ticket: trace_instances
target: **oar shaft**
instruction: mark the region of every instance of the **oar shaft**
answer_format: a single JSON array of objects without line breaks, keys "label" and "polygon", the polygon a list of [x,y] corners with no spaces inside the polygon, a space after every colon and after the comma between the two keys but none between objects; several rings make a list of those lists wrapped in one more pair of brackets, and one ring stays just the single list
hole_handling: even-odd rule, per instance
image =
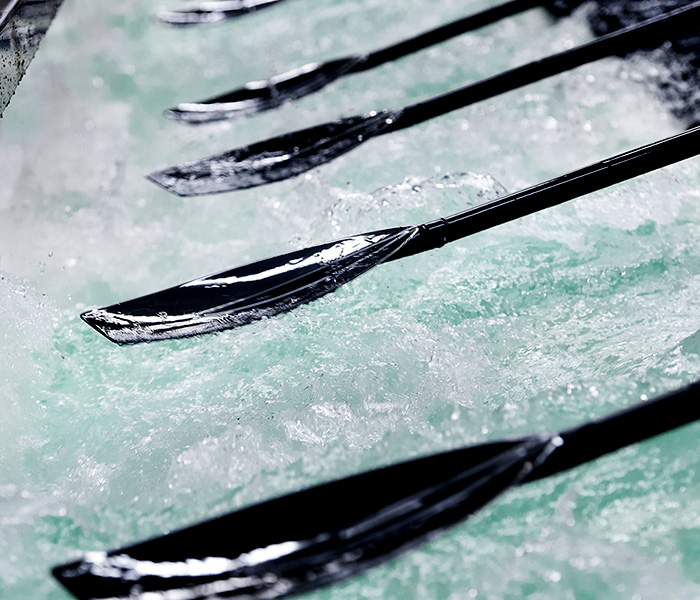
[{"label": "oar shaft", "polygon": [[439,247],[447,243],[560,204],[587,194],[684,160],[700,155],[700,125],[682,133],[613,157],[534,186],[508,195],[498,199],[422,225],[422,233],[398,255],[392,256],[391,260]]},{"label": "oar shaft", "polygon": [[605,57],[624,54],[631,52],[645,46],[652,46],[697,28],[700,24],[700,3],[696,2],[688,6],[606,35],[584,45],[527,64],[423,102],[406,107],[401,115],[384,133],[403,129],[472,104],[547,78]]},{"label": "oar shaft", "polygon": [[351,69],[349,73],[365,71],[386,63],[414,53],[457,36],[497,22],[503,19],[520,13],[543,4],[543,0],[510,0],[497,6],[479,12],[398,43],[368,54],[366,60]]},{"label": "oar shaft", "polygon": [[682,389],[648,402],[566,431],[560,433],[563,443],[526,481],[540,479],[564,471],[620,449],[693,422],[700,419],[700,381]]}]

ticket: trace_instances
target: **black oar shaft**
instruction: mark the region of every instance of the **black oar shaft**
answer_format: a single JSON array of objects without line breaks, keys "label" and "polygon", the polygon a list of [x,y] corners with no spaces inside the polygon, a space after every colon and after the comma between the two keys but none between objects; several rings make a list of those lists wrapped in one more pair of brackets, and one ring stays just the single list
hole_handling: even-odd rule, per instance
[{"label": "black oar shaft", "polygon": [[[167,190],[182,196],[200,195],[250,188],[294,177],[333,160],[375,137],[412,126],[449,112],[541,80],[604,57],[621,55],[641,49],[657,47],[667,40],[677,39],[700,29],[700,0],[685,7],[607,35],[597,40],[516,68],[504,73],[416,104],[403,108],[358,115],[280,136],[197,161],[174,166],[151,174],[150,179]],[[261,105],[272,106],[279,105],[280,100],[266,87],[271,103],[266,100]],[[308,89],[319,89],[317,80]],[[337,78],[336,72],[330,79]],[[193,122],[202,120],[194,117]]]},{"label": "black oar shaft", "polygon": [[671,12],[665,15],[651,19],[639,25],[634,25],[609,34],[581,46],[527,64],[423,102],[406,107],[400,117],[395,120],[393,124],[381,133],[386,133],[406,128],[458,109],[564,72],[583,65],[609,56],[625,54],[646,47],[661,43],[697,28],[700,24],[700,3],[694,3],[689,6]]},{"label": "black oar shaft", "polygon": [[331,292],[381,263],[437,248],[447,243],[517,219],[700,154],[700,126],[684,132],[610,158],[498,199],[428,223],[365,233],[275,257],[212,275],[167,290],[83,314],[84,320],[111,340],[120,343],[131,343],[204,334],[240,326],[267,317],[285,312]]},{"label": "black oar shaft", "polygon": [[695,156],[700,155],[700,125],[685,132],[607,159],[504,197],[422,225],[424,235],[419,236],[398,255],[393,256],[390,260],[435,248],[450,242],[563,203],[576,198]]},{"label": "black oar shaft", "polygon": [[504,3],[471,15],[414,37],[368,54],[366,60],[349,70],[350,73],[365,71],[386,63],[419,51],[457,36],[497,22],[503,19],[520,13],[543,4],[543,0],[511,0]]},{"label": "black oar shaft", "polygon": [[700,419],[700,381],[685,388],[614,414],[565,431],[560,434],[563,443],[540,468],[525,480],[537,480],[580,465],[625,447],[696,421]]}]

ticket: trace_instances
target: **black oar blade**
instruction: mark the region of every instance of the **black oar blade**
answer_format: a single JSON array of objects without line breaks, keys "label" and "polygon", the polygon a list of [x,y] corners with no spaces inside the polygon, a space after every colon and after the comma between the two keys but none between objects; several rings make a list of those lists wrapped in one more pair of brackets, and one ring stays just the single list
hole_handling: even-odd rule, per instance
[{"label": "black oar blade", "polygon": [[469,516],[510,487],[519,483],[552,448],[550,436],[533,436],[517,440],[487,444],[435,455],[343,479],[259,504],[201,524],[114,552],[88,554],[82,560],[53,569],[55,577],[80,600],[114,598],[175,598],[181,599],[232,598],[260,599],[280,598],[316,589],[357,574],[419,544]]},{"label": "black oar blade", "polygon": [[277,108],[286,102],[296,100],[320,90],[336,80],[364,61],[366,57],[359,55],[322,63],[313,63],[273,77],[268,80],[251,82],[238,90],[199,102],[181,103],[176,108],[165,110],[165,116],[190,124],[199,124],[229,119],[242,118]]},{"label": "black oar blade", "polygon": [[391,257],[419,234],[417,227],[399,227],[359,235],[264,260],[188,282],[179,286],[101,309],[92,310],[81,315],[84,321],[115,343],[127,344],[193,336],[237,327],[287,311],[326,295]]},{"label": "black oar blade", "polygon": [[290,178],[310,170],[354,149],[370,138],[379,134],[391,126],[401,112],[386,110],[344,119],[281,136],[198,161],[176,166],[150,174],[148,178],[168,191],[181,196],[191,196],[218,193],[258,186]]},{"label": "black oar blade", "polygon": [[165,25],[174,26],[202,25],[218,23],[245,15],[273,5],[283,0],[220,0],[211,2],[202,2],[192,9],[171,11],[162,11],[156,14],[157,21]]}]

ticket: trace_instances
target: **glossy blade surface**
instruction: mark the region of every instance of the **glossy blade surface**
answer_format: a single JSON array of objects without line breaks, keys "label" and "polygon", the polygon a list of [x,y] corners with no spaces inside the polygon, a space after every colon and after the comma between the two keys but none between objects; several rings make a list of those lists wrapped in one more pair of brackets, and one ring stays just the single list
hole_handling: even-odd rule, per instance
[{"label": "glossy blade surface", "polygon": [[245,15],[274,5],[284,0],[217,0],[219,1],[202,2],[190,9],[170,11],[161,11],[155,16],[159,23],[171,26],[206,25],[218,23]]},{"label": "glossy blade surface", "polygon": [[386,110],[348,118],[277,137],[197,161],[183,164],[150,174],[148,178],[165,189],[180,196],[191,196],[218,193],[258,186],[293,177],[326,163],[350,151],[372,137],[378,135],[392,125],[402,111]]},{"label": "glossy blade surface", "polygon": [[359,55],[327,62],[309,64],[263,81],[250,82],[242,88],[224,95],[198,102],[180,104],[175,108],[166,110],[164,114],[170,118],[191,124],[199,124],[221,120],[241,118],[276,108],[286,102],[298,99],[322,89],[345,74],[365,60],[365,56]]},{"label": "glossy blade surface", "polygon": [[[700,126],[687,131],[629,151],[525,189],[439,219],[416,226],[363,234],[257,263],[241,269],[244,273],[248,268],[257,273],[259,287],[254,294],[264,300],[269,291],[297,289],[298,270],[288,268],[292,258],[303,263],[324,248],[323,269],[337,281],[326,290],[301,301],[280,303],[278,307],[264,305],[269,314],[285,311],[330,291],[360,274],[363,268],[367,269],[385,260],[396,259],[438,248],[447,243],[560,204],[697,155]],[[216,323],[223,303],[243,304],[251,293],[244,285],[209,293],[200,292],[185,300],[181,288],[194,287],[206,288],[209,277],[184,286],[85,314],[85,320],[115,342],[125,343],[194,335],[241,325],[255,319],[249,315],[224,314],[224,319],[234,318],[234,323]],[[363,258],[353,269],[351,277],[338,278],[332,271],[343,272],[357,258]],[[347,258],[344,248],[354,246],[349,240],[360,241],[361,253]],[[187,308],[194,297],[198,304],[196,309]],[[170,301],[179,313],[171,317]],[[266,271],[281,275],[281,279],[267,276]],[[140,332],[147,325],[151,331]],[[197,312],[182,313],[185,309]]]},{"label": "glossy blade surface", "polygon": [[378,49],[365,55],[352,56],[328,62],[309,65],[274,77],[269,80],[252,82],[240,89],[205,101],[181,104],[165,112],[166,116],[192,124],[225,119],[235,119],[275,108],[285,101],[292,101],[319,90],[346,74],[369,70],[448,40],[454,37],[483,27],[542,4],[541,0],[505,0],[505,2],[383,48]]},{"label": "glossy blade surface", "polygon": [[113,342],[127,344],[191,336],[230,329],[287,311],[331,292],[389,258],[401,249],[419,233],[417,227],[400,227],[355,236],[294,252],[215,274],[146,296],[84,313],[82,319]]},{"label": "glossy blade surface", "polygon": [[547,434],[460,449],[372,471],[278,498],[174,533],[110,553],[90,553],[80,561],[54,569],[55,577],[80,600],[114,598],[145,599],[279,598],[309,591],[355,575],[423,542],[474,513],[505,490],[518,483],[557,446]]},{"label": "glossy blade surface", "polygon": [[404,108],[345,119],[288,134],[203,160],[171,168],[151,175],[153,180],[174,193],[181,195],[193,195],[236,190],[281,180],[298,175],[349,151],[373,136],[410,127],[467,106],[545,79],[596,60],[618,54],[625,54],[654,43],[661,43],[683,31],[696,28],[700,17],[700,2],[695,2],[649,20],[609,34],[591,42],[543,58]]},{"label": "glossy blade surface", "polygon": [[184,600],[226,598],[256,600],[285,597],[319,588],[359,573],[425,541],[466,518],[511,487],[559,473],[700,419],[699,381],[665,395],[554,434],[543,434],[467,447],[422,458],[349,477],[258,504],[188,528],[109,553],[94,551],[78,561],[53,569],[54,576],[79,599]]}]

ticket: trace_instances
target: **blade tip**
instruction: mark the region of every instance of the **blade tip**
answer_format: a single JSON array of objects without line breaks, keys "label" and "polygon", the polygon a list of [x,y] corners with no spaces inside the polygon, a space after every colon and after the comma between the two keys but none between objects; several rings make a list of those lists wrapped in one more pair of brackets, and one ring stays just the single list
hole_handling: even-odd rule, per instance
[{"label": "blade tip", "polygon": [[236,116],[224,116],[219,114],[215,111],[197,110],[199,106],[206,106],[204,103],[182,103],[172,108],[164,109],[163,116],[169,119],[192,126],[197,126],[227,119],[231,120],[236,118]]},{"label": "blade tip", "polygon": [[119,336],[115,336],[115,331],[121,331],[118,329],[114,329],[111,323],[112,319],[109,318],[110,313],[105,309],[92,309],[81,314],[80,317],[84,322],[111,342],[121,346],[130,342],[123,339]]},{"label": "blade tip", "polygon": [[190,26],[200,24],[200,21],[194,19],[186,13],[175,11],[160,11],[155,14],[155,18],[156,22],[164,26],[177,28]]},{"label": "blade tip", "polygon": [[96,324],[99,320],[96,315],[100,309],[91,309],[80,314],[80,318],[89,325],[94,328]]},{"label": "blade tip", "polygon": [[179,22],[175,19],[174,21],[173,17],[174,13],[167,11],[161,11],[156,13],[154,17],[156,22],[162,25],[169,26],[174,26],[183,25],[183,23]]},{"label": "blade tip", "polygon": [[175,120],[181,120],[180,115],[181,115],[181,111],[176,107],[172,108],[170,108],[163,110],[163,116],[170,119]]},{"label": "blade tip", "polygon": [[201,25],[207,25],[220,23],[226,20],[226,15],[220,12],[213,11],[213,12],[198,13],[185,11],[160,11],[155,14],[155,19],[159,24],[171,27],[183,27]]},{"label": "blade tip", "polygon": [[67,564],[61,564],[63,565],[54,566],[51,570],[51,574],[59,583],[65,587],[67,587],[67,582],[68,578],[66,574],[66,571],[69,565]]},{"label": "blade tip", "polygon": [[185,197],[191,195],[180,189],[180,186],[173,184],[173,178],[168,174],[169,169],[159,171],[155,171],[146,175],[145,178],[158,186],[168,192],[179,197]]},{"label": "blade tip", "polygon": [[80,580],[79,573],[84,565],[83,559],[78,561],[64,564],[53,567],[50,572],[56,581],[66,590],[76,598],[80,600],[89,600],[93,598],[93,594],[88,591],[84,586],[80,584]]}]

